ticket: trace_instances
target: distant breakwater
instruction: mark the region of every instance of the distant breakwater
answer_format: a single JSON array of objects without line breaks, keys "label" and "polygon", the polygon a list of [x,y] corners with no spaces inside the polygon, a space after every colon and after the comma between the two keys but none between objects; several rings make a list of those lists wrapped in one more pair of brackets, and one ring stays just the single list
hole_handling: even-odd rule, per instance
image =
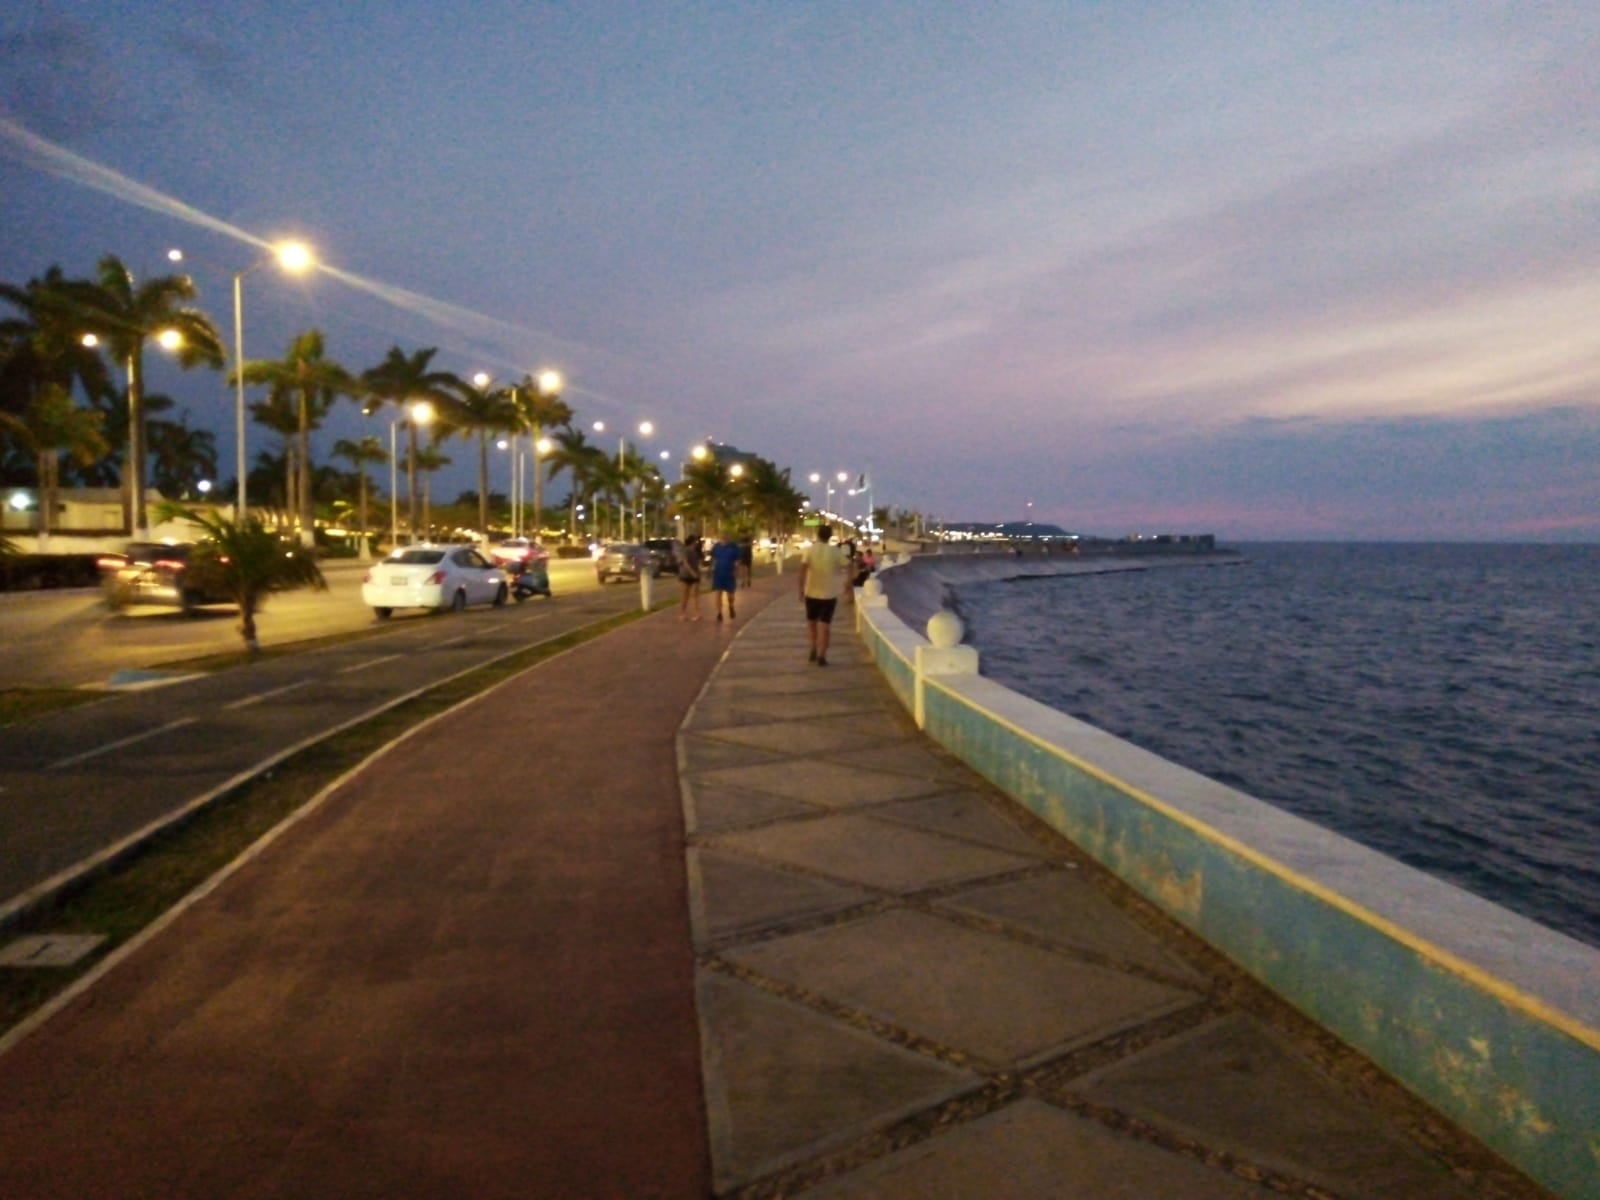
[{"label": "distant breakwater", "polygon": [[883,573],[881,580],[891,611],[913,629],[922,630],[931,616],[945,608],[960,612],[958,589],[965,585],[1021,579],[1191,566],[1235,565],[1247,560],[1236,551],[1203,549],[1189,550],[1161,547],[1134,552],[1113,550],[1089,554],[1034,550],[1027,551],[931,553],[916,554],[895,570]]}]

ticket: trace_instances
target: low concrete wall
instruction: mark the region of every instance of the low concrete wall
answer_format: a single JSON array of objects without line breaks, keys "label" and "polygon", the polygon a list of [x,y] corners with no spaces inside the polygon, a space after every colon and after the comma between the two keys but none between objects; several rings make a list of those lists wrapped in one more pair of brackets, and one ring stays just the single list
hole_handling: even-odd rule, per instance
[{"label": "low concrete wall", "polygon": [[1600,952],[1272,806],[1187,770],[974,674],[933,674],[961,667],[928,652],[929,643],[892,612],[884,596],[859,595],[857,625],[892,688],[933,738],[1097,859],[1145,897],[1548,1188],[1571,1200],[1600,1200]]}]

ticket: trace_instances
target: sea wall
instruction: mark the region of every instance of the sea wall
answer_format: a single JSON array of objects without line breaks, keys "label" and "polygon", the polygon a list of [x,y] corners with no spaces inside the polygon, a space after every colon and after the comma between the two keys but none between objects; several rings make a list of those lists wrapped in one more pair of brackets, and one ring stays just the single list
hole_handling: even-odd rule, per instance
[{"label": "sea wall", "polygon": [[974,568],[932,560],[893,566],[880,573],[884,594],[858,593],[857,626],[888,682],[926,733],[1095,858],[1153,903],[1555,1193],[1571,1200],[1600,1200],[1600,952],[1270,805],[1187,770],[979,676],[976,651],[959,645],[959,626],[949,614],[928,625],[937,645],[900,616],[888,597],[898,594],[915,613],[959,572],[971,580]]}]

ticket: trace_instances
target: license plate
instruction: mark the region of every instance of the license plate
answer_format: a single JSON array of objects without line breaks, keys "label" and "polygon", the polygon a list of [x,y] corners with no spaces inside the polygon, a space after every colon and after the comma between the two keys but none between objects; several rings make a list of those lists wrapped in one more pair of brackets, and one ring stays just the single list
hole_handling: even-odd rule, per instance
[{"label": "license plate", "polygon": [[391,586],[402,587],[407,585],[409,581],[408,576],[401,575],[391,576]]}]

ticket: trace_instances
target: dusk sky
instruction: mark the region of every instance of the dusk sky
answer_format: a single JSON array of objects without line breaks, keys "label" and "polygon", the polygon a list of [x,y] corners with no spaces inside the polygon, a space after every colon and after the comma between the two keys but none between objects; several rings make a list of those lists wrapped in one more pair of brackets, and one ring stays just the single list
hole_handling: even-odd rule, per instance
[{"label": "dusk sky", "polygon": [[[867,475],[877,502],[953,520],[1038,520],[1093,534],[1214,531],[1222,539],[1600,540],[1600,3],[1545,3],[586,3],[42,2],[0,15],[0,279],[18,284],[54,265],[84,275],[109,251],[142,275],[168,272],[167,248],[183,247],[207,308],[232,345],[231,274],[258,261],[263,241],[300,236],[330,268],[295,280],[265,265],[244,280],[246,357],[278,357],[297,330],[321,327],[331,356],[359,371],[392,346],[439,346],[438,365],[464,375],[562,369],[581,423],[657,427],[648,454],[714,437],[787,465],[802,488],[811,470]],[[152,366],[154,382],[218,434],[221,477],[234,475],[232,394],[221,374]],[[389,431],[346,402],[318,441]],[[457,442],[439,495],[474,487],[473,452]],[[274,436],[252,426],[252,455]]]}]

